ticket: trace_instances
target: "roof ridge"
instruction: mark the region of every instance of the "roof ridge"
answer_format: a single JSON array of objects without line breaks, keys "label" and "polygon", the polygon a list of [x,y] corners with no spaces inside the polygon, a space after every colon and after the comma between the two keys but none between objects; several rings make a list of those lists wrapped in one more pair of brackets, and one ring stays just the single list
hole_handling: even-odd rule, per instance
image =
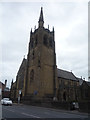
[{"label": "roof ridge", "polygon": [[74,74],[73,72],[72,74],[72,72],[60,69],[57,68],[58,72],[58,77],[65,78],[65,79],[78,81],[78,80]]},{"label": "roof ridge", "polygon": [[65,70],[57,68],[59,70],[65,71],[71,73],[72,73],[72,72]]}]

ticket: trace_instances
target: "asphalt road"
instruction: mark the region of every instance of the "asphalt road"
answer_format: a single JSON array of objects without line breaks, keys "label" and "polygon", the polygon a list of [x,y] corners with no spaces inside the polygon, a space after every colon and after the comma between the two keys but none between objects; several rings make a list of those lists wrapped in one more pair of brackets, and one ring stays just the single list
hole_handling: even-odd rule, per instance
[{"label": "asphalt road", "polygon": [[82,118],[80,119],[88,118],[88,114],[84,113],[80,113],[77,111],[71,111],[59,110],[50,108],[38,107],[36,106],[22,105],[15,104],[11,106],[2,106],[2,118]]}]

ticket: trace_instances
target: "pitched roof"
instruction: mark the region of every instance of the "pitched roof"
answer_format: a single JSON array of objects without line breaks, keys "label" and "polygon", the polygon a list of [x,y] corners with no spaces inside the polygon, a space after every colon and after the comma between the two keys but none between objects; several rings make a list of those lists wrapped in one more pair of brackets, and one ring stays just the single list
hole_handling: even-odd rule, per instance
[{"label": "pitched roof", "polygon": [[88,85],[89,86],[90,86],[90,82],[88,81],[86,81]]},{"label": "pitched roof", "polygon": [[24,69],[26,67],[27,59],[23,58],[22,62],[18,71],[18,75],[22,69],[23,68]]},{"label": "pitched roof", "polygon": [[78,81],[78,80],[73,73],[65,70],[59,69],[57,69],[58,77],[60,78],[64,78],[65,79]]},{"label": "pitched roof", "polygon": [[0,81],[0,85],[1,84],[5,86],[5,84]]},{"label": "pitched roof", "polygon": [[84,80],[82,78],[78,78],[77,76],[77,78],[79,81],[79,85],[83,85],[82,84]]}]

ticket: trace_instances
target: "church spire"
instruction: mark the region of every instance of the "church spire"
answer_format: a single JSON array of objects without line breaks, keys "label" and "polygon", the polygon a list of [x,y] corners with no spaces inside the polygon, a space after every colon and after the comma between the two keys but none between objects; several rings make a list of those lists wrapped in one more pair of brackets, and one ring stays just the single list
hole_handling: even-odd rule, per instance
[{"label": "church spire", "polygon": [[41,6],[41,10],[39,19],[38,24],[39,22],[39,27],[43,27],[44,22],[43,15],[43,8]]}]

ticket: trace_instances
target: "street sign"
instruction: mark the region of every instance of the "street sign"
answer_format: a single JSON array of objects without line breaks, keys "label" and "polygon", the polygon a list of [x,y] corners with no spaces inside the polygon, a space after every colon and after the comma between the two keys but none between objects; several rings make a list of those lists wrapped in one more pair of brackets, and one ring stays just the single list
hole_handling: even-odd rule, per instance
[{"label": "street sign", "polygon": [[35,90],[34,93],[34,95],[37,95],[38,91]]}]

